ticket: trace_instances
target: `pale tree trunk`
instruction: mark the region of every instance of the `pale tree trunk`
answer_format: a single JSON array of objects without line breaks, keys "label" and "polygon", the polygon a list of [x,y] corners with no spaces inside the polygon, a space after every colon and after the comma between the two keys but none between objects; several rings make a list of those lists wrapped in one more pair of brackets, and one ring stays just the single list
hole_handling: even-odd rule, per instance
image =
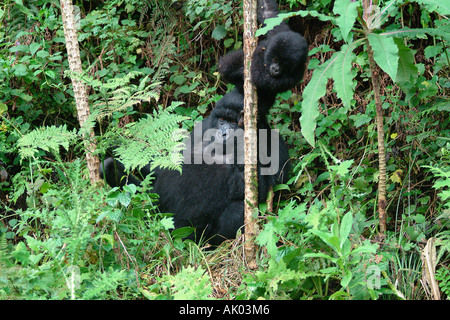
[{"label": "pale tree trunk", "polygon": [[257,248],[254,240],[257,233],[258,201],[257,156],[257,96],[256,89],[251,82],[251,62],[254,51],[257,45],[257,40],[255,36],[257,28],[257,0],[243,0],[244,16],[244,33],[243,37],[244,41],[244,126],[245,170],[245,242],[244,247],[247,265],[251,269],[256,269],[257,266],[256,259]]},{"label": "pale tree trunk", "polygon": [[386,232],[386,208],[387,204],[386,199],[386,177],[387,173],[386,168],[386,155],[384,138],[385,134],[384,129],[384,121],[380,89],[379,70],[373,56],[373,51],[368,41],[366,41],[368,49],[368,54],[374,93],[374,97],[376,108],[376,121],[377,125],[378,147],[379,168],[378,197],[378,211],[380,230],[380,236],[384,237]]},{"label": "pale tree trunk", "polygon": [[[72,4],[72,0],[60,0],[66,45],[68,56],[69,65],[71,72],[80,75],[82,72],[82,67],[77,36],[74,13],[74,8]],[[71,76],[76,105],[78,120],[81,128],[82,128],[90,114],[90,111],[88,101],[88,95],[86,87],[80,80],[75,77]],[[92,154],[96,147],[94,140],[94,133],[92,129],[89,131],[90,139],[85,139],[84,143],[86,151],[86,157],[90,180],[92,185],[99,180],[99,159]]]}]

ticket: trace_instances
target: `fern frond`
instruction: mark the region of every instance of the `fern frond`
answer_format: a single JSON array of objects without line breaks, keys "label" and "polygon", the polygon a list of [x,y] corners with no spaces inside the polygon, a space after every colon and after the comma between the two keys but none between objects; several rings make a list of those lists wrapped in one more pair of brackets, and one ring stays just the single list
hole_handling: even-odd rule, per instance
[{"label": "fern frond", "polygon": [[180,152],[184,145],[182,139],[186,136],[185,132],[179,129],[179,124],[183,121],[188,119],[187,117],[171,113],[174,109],[182,104],[182,102],[173,102],[170,106],[160,112],[154,111],[153,114],[141,119],[137,122],[131,123],[126,126],[126,130],[121,139],[120,145],[115,151],[119,159],[124,165],[127,170],[139,169],[151,162],[153,168],[157,166],[163,168],[176,169],[180,169],[182,161],[182,156]]},{"label": "fern frond", "polygon": [[[140,103],[144,101],[159,100],[159,94],[161,82],[156,82],[152,79],[150,79],[150,75],[143,77],[137,85],[130,83],[130,81],[139,76],[143,76],[143,72],[133,71],[121,78],[115,78],[110,80],[106,83],[95,87],[106,96],[105,100],[101,101],[94,106],[96,111],[98,112],[97,119],[100,119],[104,117],[111,116],[114,112],[121,111]],[[150,85],[147,83],[151,81]]]},{"label": "fern frond", "polygon": [[210,279],[206,271],[201,268],[196,269],[190,266],[184,268],[174,276],[170,275],[163,277],[164,284],[170,288],[171,294],[175,300],[204,300],[211,299],[212,288]]},{"label": "fern frond", "polygon": [[115,270],[111,268],[95,278],[92,283],[83,294],[83,298],[88,300],[93,299],[100,299],[111,298],[111,293],[115,291],[119,285],[121,285],[130,280],[130,274],[123,270]]},{"label": "fern frond", "polygon": [[74,142],[78,137],[75,128],[71,131],[68,130],[66,124],[58,127],[53,126],[36,129],[25,135],[19,139],[17,145],[19,148],[19,153],[22,158],[33,157],[38,151],[40,149],[51,152],[55,154],[59,154],[59,149],[61,146],[68,150],[70,144]]}]

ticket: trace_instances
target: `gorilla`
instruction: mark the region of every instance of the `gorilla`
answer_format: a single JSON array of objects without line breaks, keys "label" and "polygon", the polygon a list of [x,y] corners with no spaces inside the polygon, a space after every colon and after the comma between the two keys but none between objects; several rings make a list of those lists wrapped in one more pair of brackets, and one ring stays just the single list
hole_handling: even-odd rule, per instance
[{"label": "gorilla", "polygon": [[[175,228],[191,226],[196,229],[188,238],[196,241],[205,240],[215,247],[227,239],[235,238],[236,232],[244,225],[244,158],[243,135],[243,51],[239,50],[229,53],[220,59],[218,69],[224,79],[236,86],[218,101],[210,116],[197,124],[184,142],[182,173],[165,169],[157,168],[153,170],[154,180],[151,192],[159,194],[159,211],[174,214]],[[288,90],[297,84],[303,76],[307,54],[307,43],[301,35],[290,30],[284,22],[260,38],[253,56],[251,74],[253,84],[257,87],[259,116],[257,128],[258,142],[258,187],[259,201],[263,202],[272,185],[286,182],[289,169],[289,159],[287,146],[276,130],[271,130],[265,117],[269,109],[274,104],[276,94]],[[127,174],[122,163],[110,157],[100,167],[100,171],[107,183],[112,186],[121,186],[131,183],[138,185],[151,171],[150,163],[143,167],[137,175]],[[279,12],[275,0],[258,0],[258,22],[263,24],[265,19],[277,16]]]},{"label": "gorilla", "polygon": [[[214,247],[226,240],[234,238],[237,232],[244,224],[244,159],[243,136],[243,96],[240,90],[235,88],[218,101],[210,116],[196,125],[184,143],[182,173],[165,169],[156,168],[153,172],[155,179],[151,191],[159,195],[159,208],[161,212],[173,213],[175,228],[190,226],[195,227],[195,232],[188,237],[195,241],[205,240]],[[272,131],[266,121],[258,121],[258,146],[259,150],[258,169],[259,202],[264,201],[271,186],[285,182],[289,166],[288,148],[276,130]],[[101,174],[110,186],[122,186],[128,183],[139,185],[140,181],[137,175],[126,175],[123,164],[113,158],[107,158],[100,167]],[[150,163],[138,173],[143,177],[150,173]]]},{"label": "gorilla", "polygon": [[[261,37],[253,55],[251,69],[251,79],[258,92],[258,105],[259,111],[262,117],[266,115],[269,109],[274,103],[276,94],[290,89],[296,85],[302,78],[305,70],[305,65],[307,57],[307,43],[303,36],[290,30],[289,26],[284,22],[269,31],[266,35]],[[233,84],[243,92],[244,56],[243,50],[237,50],[229,53],[219,59],[218,70],[224,80]],[[264,24],[265,19],[276,17],[279,12],[277,4],[274,0],[258,0],[258,23]]]}]

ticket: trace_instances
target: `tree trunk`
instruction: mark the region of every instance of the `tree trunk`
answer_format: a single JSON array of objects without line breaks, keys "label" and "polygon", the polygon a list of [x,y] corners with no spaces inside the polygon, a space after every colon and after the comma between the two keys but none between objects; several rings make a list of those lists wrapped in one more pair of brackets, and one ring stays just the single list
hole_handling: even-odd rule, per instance
[{"label": "tree trunk", "polygon": [[258,157],[257,152],[257,96],[256,89],[251,82],[251,62],[254,51],[257,45],[257,39],[254,37],[257,29],[257,0],[244,0],[243,4],[244,12],[244,33],[243,37],[244,41],[244,125],[245,131],[244,138],[245,160],[245,242],[244,246],[247,265],[250,269],[256,269],[257,265],[256,260],[257,249],[254,240],[257,233],[258,200],[257,161]]},{"label": "tree trunk", "polygon": [[[82,67],[75,23],[74,8],[71,0],[60,0],[66,45],[68,56],[69,65],[71,72],[80,75],[82,74]],[[81,128],[82,128],[90,114],[87,90],[85,85],[78,79],[72,75],[71,78],[75,98],[78,120]],[[84,143],[86,150],[86,157],[90,180],[92,185],[99,180],[99,159],[92,154],[96,147],[94,140],[94,134],[93,130],[89,130],[90,139],[85,139]]]},{"label": "tree trunk", "polygon": [[366,41],[368,48],[368,54],[369,60],[376,107],[376,120],[377,126],[378,148],[379,166],[378,199],[378,212],[380,228],[380,235],[384,237],[386,230],[386,158],[384,136],[385,136],[384,127],[384,122],[382,105],[380,93],[379,73],[379,69],[373,57],[373,51],[368,41]]}]

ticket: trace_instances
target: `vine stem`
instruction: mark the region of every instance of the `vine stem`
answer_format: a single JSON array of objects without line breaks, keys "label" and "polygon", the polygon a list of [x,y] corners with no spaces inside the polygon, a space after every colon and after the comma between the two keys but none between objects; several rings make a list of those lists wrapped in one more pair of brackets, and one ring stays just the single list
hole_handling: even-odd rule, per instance
[{"label": "vine stem", "polygon": [[257,96],[256,89],[251,82],[251,64],[254,51],[257,45],[257,40],[255,36],[257,28],[257,0],[243,0],[244,16],[244,117],[244,129],[245,169],[244,168],[245,184],[244,219],[245,231],[244,235],[245,239],[244,248],[247,265],[249,269],[256,269],[257,265],[256,260],[257,248],[254,240],[257,233],[258,199],[257,152]]},{"label": "vine stem", "polygon": [[[82,67],[74,14],[74,8],[71,0],[60,0],[65,39],[69,65],[71,72],[78,75],[82,75]],[[88,95],[86,87],[82,81],[72,74],[71,77],[76,105],[77,115],[80,127],[83,127],[87,120],[90,114],[90,110],[88,102]],[[100,179],[99,172],[99,161],[97,157],[93,155],[92,151],[96,149],[96,145],[94,142],[94,132],[91,128],[89,131],[89,137],[84,140],[84,145],[86,149],[86,157],[90,180],[93,186]]]},{"label": "vine stem", "polygon": [[374,59],[372,47],[370,45],[368,39],[366,39],[366,43],[368,50],[368,54],[373,88],[376,108],[376,120],[377,126],[378,148],[379,166],[378,189],[378,213],[380,230],[380,236],[384,237],[386,232],[386,181],[386,155],[384,138],[385,134],[384,129],[384,120],[383,113],[380,90],[379,69]]}]

